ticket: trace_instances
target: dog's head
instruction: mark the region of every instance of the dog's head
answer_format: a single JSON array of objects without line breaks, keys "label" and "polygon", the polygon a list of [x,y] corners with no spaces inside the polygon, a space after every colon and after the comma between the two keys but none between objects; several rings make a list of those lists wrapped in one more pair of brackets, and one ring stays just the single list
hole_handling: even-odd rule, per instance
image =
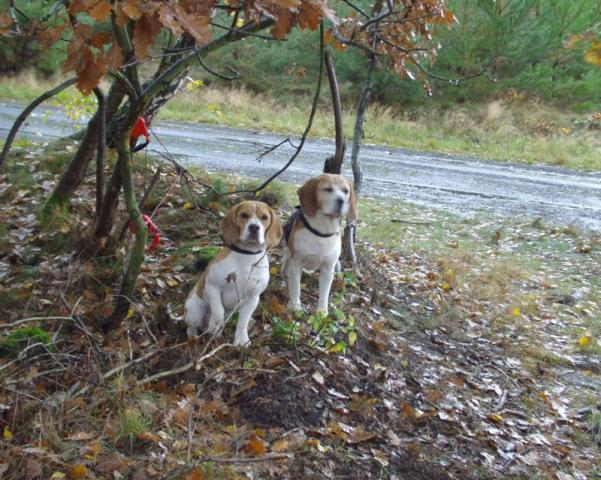
[{"label": "dog's head", "polygon": [[346,215],[349,223],[355,222],[357,218],[357,207],[356,198],[352,183],[343,176],[334,174],[322,174],[307,181],[298,191],[301,207],[305,215],[314,216],[318,211],[328,216],[337,217]]},{"label": "dog's head", "polygon": [[227,244],[253,248],[272,248],[278,244],[282,236],[282,227],[279,219],[275,212],[267,205],[263,202],[251,201],[242,201],[228,210],[221,222],[221,229],[223,238]]}]

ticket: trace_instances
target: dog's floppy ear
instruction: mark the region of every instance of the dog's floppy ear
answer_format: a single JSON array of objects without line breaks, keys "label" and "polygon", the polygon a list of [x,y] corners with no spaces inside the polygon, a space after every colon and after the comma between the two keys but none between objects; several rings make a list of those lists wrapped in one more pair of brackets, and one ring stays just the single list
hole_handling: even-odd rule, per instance
[{"label": "dog's floppy ear", "polygon": [[349,209],[347,215],[347,224],[355,224],[358,216],[358,209],[357,200],[354,188],[353,183],[347,179],[347,181],[349,188],[350,195],[349,196]]},{"label": "dog's floppy ear", "polygon": [[221,221],[220,226],[223,240],[229,245],[234,245],[239,241],[240,231],[236,221],[237,207],[240,205],[236,205],[228,210],[225,216]]},{"label": "dog's floppy ear", "polygon": [[269,208],[270,218],[270,224],[266,232],[266,241],[268,250],[278,245],[283,235],[283,231],[281,223],[279,218],[275,211],[271,208]]},{"label": "dog's floppy ear", "polygon": [[298,195],[303,213],[306,215],[311,216],[315,215],[319,207],[317,198],[317,194],[318,186],[320,181],[320,177],[314,177],[306,182],[298,191]]}]

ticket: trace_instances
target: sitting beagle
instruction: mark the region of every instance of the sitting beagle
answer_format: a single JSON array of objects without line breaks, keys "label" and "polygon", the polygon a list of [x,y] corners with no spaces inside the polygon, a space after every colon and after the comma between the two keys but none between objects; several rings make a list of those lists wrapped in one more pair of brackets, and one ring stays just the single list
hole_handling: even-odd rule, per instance
[{"label": "sitting beagle", "polygon": [[222,237],[226,246],[207,266],[185,304],[185,320],[188,326],[187,332],[189,336],[196,334],[197,330],[206,331],[215,336],[223,327],[228,313],[238,310],[239,315],[233,344],[241,346],[249,343],[248,326],[251,317],[258,304],[260,295],[267,287],[270,275],[267,251],[278,244],[282,236],[282,226],[275,212],[264,203],[255,201],[243,201],[230,209],[221,222]]},{"label": "sitting beagle", "polygon": [[329,295],[334,273],[341,251],[341,217],[346,215],[348,224],[355,224],[357,217],[357,205],[352,183],[342,176],[333,174],[323,174],[307,181],[298,191],[300,206],[289,219],[284,228],[287,249],[283,261],[283,270],[287,279],[289,294],[288,309],[293,310],[300,310],[300,283],[303,269],[314,271],[319,269],[319,294],[318,309],[328,314]]}]

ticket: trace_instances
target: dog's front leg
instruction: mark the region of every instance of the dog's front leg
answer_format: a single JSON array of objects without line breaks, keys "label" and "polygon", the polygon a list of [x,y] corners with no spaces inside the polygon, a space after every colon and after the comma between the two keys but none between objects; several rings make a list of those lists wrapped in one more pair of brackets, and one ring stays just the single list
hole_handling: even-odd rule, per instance
[{"label": "dog's front leg", "polygon": [[259,301],[259,296],[253,296],[243,300],[238,309],[239,317],[237,323],[234,341],[234,345],[239,346],[243,346],[249,344],[250,342],[248,335],[248,327],[251,317],[257,306]]},{"label": "dog's front leg", "polygon": [[287,260],[286,267],[286,272],[289,296],[288,309],[292,311],[296,311],[301,310],[300,293],[300,287],[302,272],[302,265],[292,257]]},{"label": "dog's front leg", "polygon": [[208,302],[210,306],[210,316],[207,330],[209,334],[214,335],[218,333],[222,329],[225,317],[225,313],[222,301],[220,288],[206,285],[204,290],[205,298]]},{"label": "dog's front leg", "polygon": [[320,269],[319,280],[319,293],[318,310],[321,310],[326,316],[328,313],[329,298],[331,286],[333,279],[336,263],[325,262],[321,265]]}]

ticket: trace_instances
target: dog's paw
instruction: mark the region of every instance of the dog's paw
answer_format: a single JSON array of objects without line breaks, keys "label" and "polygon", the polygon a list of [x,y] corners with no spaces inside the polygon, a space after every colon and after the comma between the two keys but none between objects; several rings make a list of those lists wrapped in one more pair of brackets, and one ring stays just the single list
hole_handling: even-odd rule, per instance
[{"label": "dog's paw", "polygon": [[249,337],[246,335],[242,335],[244,336],[236,336],[233,343],[234,346],[238,346],[242,347],[249,346],[251,342],[250,341]]},{"label": "dog's paw", "polygon": [[302,311],[302,307],[301,303],[297,303],[290,301],[289,301],[287,305],[287,309],[292,312],[301,311]]}]

